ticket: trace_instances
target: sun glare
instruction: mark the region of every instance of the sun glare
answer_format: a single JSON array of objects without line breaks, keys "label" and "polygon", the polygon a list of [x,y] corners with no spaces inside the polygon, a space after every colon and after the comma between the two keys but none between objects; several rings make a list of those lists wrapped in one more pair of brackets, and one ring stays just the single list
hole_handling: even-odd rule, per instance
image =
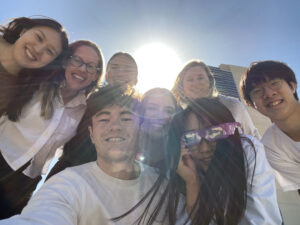
[{"label": "sun glare", "polygon": [[171,89],[176,78],[182,65],[180,60],[178,56],[175,51],[166,45],[159,43],[152,43],[143,46],[134,53],[133,55],[138,65],[138,72],[139,70],[137,88],[141,93],[145,93],[148,90],[155,87],[161,87]]}]

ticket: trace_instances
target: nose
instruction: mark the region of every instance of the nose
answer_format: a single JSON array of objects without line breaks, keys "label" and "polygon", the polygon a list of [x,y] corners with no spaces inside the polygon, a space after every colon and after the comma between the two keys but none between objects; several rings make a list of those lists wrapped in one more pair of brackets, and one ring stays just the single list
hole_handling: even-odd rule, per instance
[{"label": "nose", "polygon": [[265,86],[264,89],[264,98],[268,98],[274,96],[276,93],[277,92],[273,90],[269,87]]},{"label": "nose", "polygon": [[86,64],[84,62],[79,68],[82,72],[86,72],[87,71]]},{"label": "nose", "polygon": [[121,130],[121,122],[119,118],[117,119],[115,119],[111,121],[110,126],[110,130],[114,131],[119,130]]},{"label": "nose", "polygon": [[36,53],[40,55],[44,52],[45,52],[47,47],[46,44],[42,43],[40,43],[34,46],[34,51],[35,49]]}]

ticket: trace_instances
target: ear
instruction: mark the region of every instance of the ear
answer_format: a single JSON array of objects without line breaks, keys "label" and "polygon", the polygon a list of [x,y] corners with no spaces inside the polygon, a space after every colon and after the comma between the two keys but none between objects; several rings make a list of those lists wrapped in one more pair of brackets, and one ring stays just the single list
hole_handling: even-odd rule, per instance
[{"label": "ear", "polygon": [[136,85],[138,82],[138,78],[136,77],[134,85]]},{"label": "ear", "polygon": [[297,88],[297,84],[296,83],[291,81],[290,83],[289,81],[289,85],[291,89],[293,94],[295,93]]},{"label": "ear", "polygon": [[90,134],[90,138],[93,144],[94,144],[94,140],[92,127],[90,126],[88,126],[89,134]]}]

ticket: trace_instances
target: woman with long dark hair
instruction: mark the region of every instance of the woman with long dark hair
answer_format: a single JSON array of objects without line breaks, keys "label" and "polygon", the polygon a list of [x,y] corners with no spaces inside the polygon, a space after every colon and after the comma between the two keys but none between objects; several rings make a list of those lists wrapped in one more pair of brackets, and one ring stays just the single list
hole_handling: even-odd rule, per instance
[{"label": "woman with long dark hair", "polygon": [[[168,186],[169,196],[169,215],[175,215],[178,207],[177,197],[183,193],[186,197],[186,207],[189,213],[192,224],[226,224],[230,225],[237,224],[281,224],[281,218],[276,198],[274,176],[266,158],[263,146],[258,140],[250,136],[239,134],[240,124],[236,122],[228,109],[215,98],[203,98],[192,101],[182,113],[175,116],[171,124],[168,145],[168,153],[167,158],[170,163],[170,178]],[[175,220],[171,218],[171,224],[175,224]]]},{"label": "woman with long dark hair", "polygon": [[0,183],[1,194],[0,197],[1,202],[0,218],[6,218],[14,214],[19,213],[27,202],[31,193],[40,179],[40,175],[46,171],[48,163],[54,155],[57,149],[63,145],[75,135],[77,127],[86,109],[86,99],[88,95],[99,83],[103,70],[103,59],[101,51],[95,43],[85,40],[80,40],[71,44],[63,60],[63,65],[60,69],[56,70],[56,74],[50,81],[41,83],[39,89],[33,93],[33,97],[25,101],[19,102],[21,98],[21,93],[11,101],[7,111],[7,115],[0,117],[0,148],[1,152]]}]

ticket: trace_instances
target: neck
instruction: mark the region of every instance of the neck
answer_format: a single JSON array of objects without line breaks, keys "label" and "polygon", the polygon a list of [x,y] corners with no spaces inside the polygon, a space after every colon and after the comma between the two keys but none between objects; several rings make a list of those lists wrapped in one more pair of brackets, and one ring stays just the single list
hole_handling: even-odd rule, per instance
[{"label": "neck", "polygon": [[123,180],[132,180],[138,178],[140,170],[139,165],[133,160],[135,159],[131,159],[127,161],[117,162],[108,162],[98,157],[97,162],[98,167],[104,171],[104,172],[110,176]]},{"label": "neck", "polygon": [[295,103],[297,104],[295,109],[291,115],[287,118],[283,120],[272,121],[283,131],[283,132],[293,140],[299,142],[300,140],[300,122],[299,118],[300,112],[300,104],[299,102]]},{"label": "neck", "polygon": [[22,68],[19,65],[15,60],[15,59],[13,56],[13,49],[14,45],[10,44],[7,42],[1,37],[0,40],[0,53],[1,51],[0,58],[0,62],[7,72],[13,75],[18,75],[18,74]]},{"label": "neck", "polygon": [[61,93],[64,104],[66,104],[74,98],[78,93],[78,91],[77,90],[73,90],[67,87],[67,85],[66,85],[61,89]]}]

